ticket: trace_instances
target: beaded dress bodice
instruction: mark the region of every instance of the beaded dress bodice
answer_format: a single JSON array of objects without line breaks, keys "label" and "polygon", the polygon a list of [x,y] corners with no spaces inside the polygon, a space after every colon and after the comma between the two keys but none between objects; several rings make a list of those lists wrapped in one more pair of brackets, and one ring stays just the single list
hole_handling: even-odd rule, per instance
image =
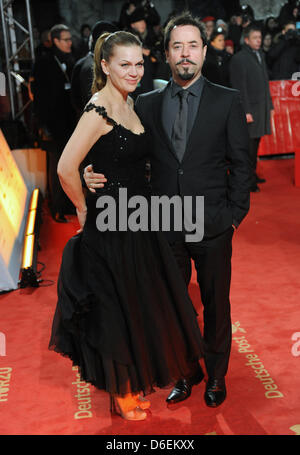
[{"label": "beaded dress bodice", "polygon": [[88,153],[88,162],[93,165],[94,172],[99,173],[103,173],[107,179],[104,189],[97,189],[97,193],[102,194],[109,192],[118,187],[127,187],[129,191],[134,192],[140,190],[144,185],[148,185],[145,177],[146,163],[148,155],[147,138],[147,133],[136,134],[109,117],[104,107],[90,103],[86,106],[85,111],[89,111],[93,109],[103,117],[113,126],[112,130],[99,138]]},{"label": "beaded dress bodice", "polygon": [[90,103],[85,107],[85,111],[89,111],[93,109],[100,115],[106,119],[109,124],[113,127],[108,133],[100,137],[89,151],[86,162],[93,165],[93,172],[104,174],[107,180],[103,188],[97,188],[95,193],[87,192],[88,219],[91,219],[96,215],[95,210],[96,199],[102,195],[111,195],[117,202],[119,195],[119,188],[126,188],[128,197],[135,195],[149,196],[150,188],[149,183],[146,177],[146,165],[149,154],[148,147],[149,142],[147,131],[137,135],[108,116],[104,107]]}]

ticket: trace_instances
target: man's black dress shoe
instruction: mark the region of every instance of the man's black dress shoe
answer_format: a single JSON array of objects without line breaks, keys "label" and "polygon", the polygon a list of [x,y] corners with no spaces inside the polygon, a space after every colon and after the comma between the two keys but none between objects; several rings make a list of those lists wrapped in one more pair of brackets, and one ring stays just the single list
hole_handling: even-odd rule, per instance
[{"label": "man's black dress shoe", "polygon": [[212,407],[216,407],[220,405],[225,400],[226,396],[226,391],[225,380],[224,378],[220,379],[209,378],[206,385],[206,390],[204,396],[207,406]]},{"label": "man's black dress shoe", "polygon": [[192,386],[198,384],[203,380],[204,376],[203,372],[199,370],[199,372],[196,376],[191,379],[183,379],[178,381],[165,401],[169,404],[174,404],[184,400],[188,398],[191,394],[192,390]]}]

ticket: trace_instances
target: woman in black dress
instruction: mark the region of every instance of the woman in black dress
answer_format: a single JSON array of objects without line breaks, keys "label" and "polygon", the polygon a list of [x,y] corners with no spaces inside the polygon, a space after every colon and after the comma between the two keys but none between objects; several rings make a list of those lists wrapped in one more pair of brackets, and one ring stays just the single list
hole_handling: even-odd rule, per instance
[{"label": "woman in black dress", "polygon": [[[180,379],[191,377],[194,373],[194,364],[202,355],[202,341],[195,310],[188,296],[183,278],[163,233],[146,230],[133,230],[121,228],[117,222],[107,229],[104,221],[105,205],[101,201],[114,201],[118,214],[121,204],[119,189],[126,190],[128,196],[144,196],[148,201],[150,195],[145,170],[148,153],[149,138],[134,110],[132,101],[128,94],[134,91],[143,74],[143,60],[141,44],[137,37],[129,33],[121,31],[102,35],[98,40],[95,47],[93,95],[64,150],[58,165],[58,173],[65,192],[75,205],[80,226],[78,233],[70,239],[64,249],[58,282],[58,300],[53,322],[49,348],[69,357],[78,366],[83,380],[110,394],[112,406],[123,418],[130,420],[144,420],[151,402],[143,397],[154,391],[154,387],[170,387]],[[87,155],[96,172],[102,172],[107,178],[107,183],[94,193],[89,192],[85,200],[78,168]]]}]

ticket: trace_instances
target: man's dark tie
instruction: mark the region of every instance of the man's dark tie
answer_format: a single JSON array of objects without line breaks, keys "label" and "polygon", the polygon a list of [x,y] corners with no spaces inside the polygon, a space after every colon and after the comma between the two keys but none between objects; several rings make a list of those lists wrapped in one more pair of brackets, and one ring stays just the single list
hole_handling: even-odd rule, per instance
[{"label": "man's dark tie", "polygon": [[179,160],[181,163],[186,148],[187,130],[188,108],[188,101],[187,99],[189,94],[188,90],[182,89],[178,94],[180,101],[180,107],[175,119],[172,136],[172,142]]}]

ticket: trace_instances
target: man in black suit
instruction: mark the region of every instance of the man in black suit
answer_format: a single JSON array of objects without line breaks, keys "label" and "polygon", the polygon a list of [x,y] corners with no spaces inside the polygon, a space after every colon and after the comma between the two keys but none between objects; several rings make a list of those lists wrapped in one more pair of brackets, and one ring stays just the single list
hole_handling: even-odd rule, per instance
[{"label": "man in black suit", "polygon": [[72,102],[79,116],[81,115],[84,108],[87,103],[92,96],[91,91],[93,76],[94,48],[97,40],[103,33],[107,32],[112,33],[118,30],[118,29],[113,23],[105,21],[98,21],[93,26],[89,45],[90,49],[86,56],[77,61],[73,69],[71,83],[71,94]]},{"label": "man in black suit", "polygon": [[49,199],[51,213],[56,222],[68,222],[64,214],[73,213],[75,210],[73,205],[61,187],[57,174],[57,164],[61,154],[66,144],[76,125],[76,114],[71,102],[70,92],[71,86],[71,76],[74,64],[72,53],[72,37],[69,28],[63,24],[57,24],[51,28],[50,32],[52,44],[51,50],[46,54],[36,59],[33,68],[33,81],[32,88],[34,96],[34,111],[37,118],[41,134],[41,145],[47,151]]},{"label": "man in black suit", "polygon": [[[153,141],[151,148],[151,182],[154,195],[204,197],[204,238],[198,242],[187,242],[184,233],[173,230],[165,233],[188,286],[191,276],[191,260],[194,261],[204,309],[205,364],[208,377],[205,393],[206,405],[213,407],[220,405],[226,397],[225,376],[227,372],[231,346],[231,325],[229,296],[231,272],[232,235],[249,210],[250,167],[248,145],[248,135],[245,112],[242,107],[238,91],[213,84],[200,75],[207,48],[204,28],[200,21],[187,14],[171,19],[166,28],[165,37],[166,56],[172,72],[172,78],[166,87],[140,96],[136,103],[136,110],[145,128],[150,130]],[[178,382],[167,398],[167,403],[176,403],[189,397],[194,384],[198,383],[205,377],[197,362],[193,379],[184,379]],[[101,174],[84,174],[88,187],[96,188],[95,182],[102,183]]]},{"label": "man in black suit", "polygon": [[256,192],[260,191],[257,184],[266,181],[258,176],[256,172],[257,164],[257,157],[260,140],[262,136],[271,134],[271,130],[270,119],[274,112],[273,105],[270,93],[268,71],[264,55],[261,49],[262,37],[262,33],[260,27],[253,23],[244,28],[244,39],[245,43],[240,51],[235,54],[231,59],[229,67],[231,86],[240,91],[244,109],[246,114],[250,139],[250,153],[252,168],[252,178],[251,191]]}]

